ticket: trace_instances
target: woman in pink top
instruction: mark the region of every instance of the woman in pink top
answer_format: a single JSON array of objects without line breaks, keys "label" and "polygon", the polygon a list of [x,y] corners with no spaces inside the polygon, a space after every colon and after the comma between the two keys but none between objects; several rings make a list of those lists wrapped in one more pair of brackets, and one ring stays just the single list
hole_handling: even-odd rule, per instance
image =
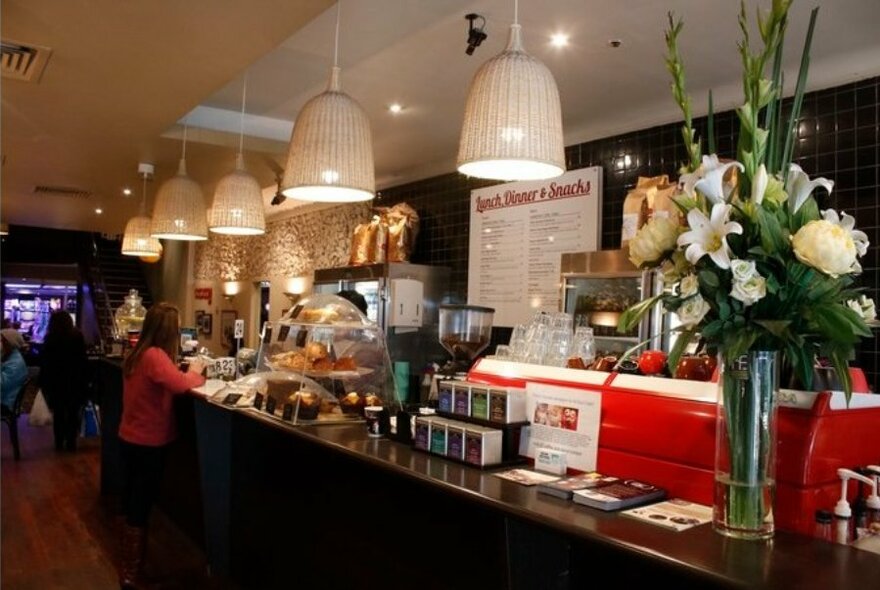
[{"label": "woman in pink top", "polygon": [[146,528],[150,512],[159,492],[167,445],[173,441],[176,432],[173,410],[173,397],[205,383],[203,375],[204,364],[197,360],[190,363],[188,373],[179,372],[174,360],[178,354],[179,331],[179,312],[175,306],[165,303],[159,303],[150,308],[146,316],[138,343],[125,360],[123,366],[124,385],[122,418],[119,432],[124,478],[122,505],[126,521],[123,526],[122,551],[119,578],[121,588],[141,588],[139,580],[146,540]]}]

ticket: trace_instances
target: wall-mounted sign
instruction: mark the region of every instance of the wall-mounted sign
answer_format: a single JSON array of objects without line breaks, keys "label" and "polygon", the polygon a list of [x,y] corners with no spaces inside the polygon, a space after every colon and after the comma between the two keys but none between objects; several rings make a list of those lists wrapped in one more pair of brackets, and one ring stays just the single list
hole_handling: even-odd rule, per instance
[{"label": "wall-mounted sign", "polygon": [[195,288],[194,292],[194,296],[196,300],[205,300],[208,302],[208,306],[212,304],[212,299],[213,289],[209,287],[204,288]]},{"label": "wall-mounted sign", "polygon": [[602,170],[600,166],[572,171],[550,180],[511,183],[478,189],[471,192],[468,291],[468,303],[495,308],[494,326],[509,326],[528,322],[536,311],[559,311],[561,253],[599,250],[602,190]]}]

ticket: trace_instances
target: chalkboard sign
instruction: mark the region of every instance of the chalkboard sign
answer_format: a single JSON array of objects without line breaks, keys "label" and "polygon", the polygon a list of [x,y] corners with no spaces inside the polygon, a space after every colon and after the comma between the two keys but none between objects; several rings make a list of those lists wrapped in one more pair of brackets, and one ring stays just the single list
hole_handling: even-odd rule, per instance
[{"label": "chalkboard sign", "polygon": [[262,342],[267,344],[271,342],[272,328],[270,323],[266,322],[264,326],[262,338]]},{"label": "chalkboard sign", "polygon": [[276,404],[276,400],[271,397],[266,398],[265,410],[266,412],[274,415]]},{"label": "chalkboard sign", "polygon": [[283,407],[282,419],[286,421],[291,421],[293,416],[293,411],[294,409],[293,404],[285,403]]},{"label": "chalkboard sign", "polygon": [[290,325],[282,325],[279,329],[278,338],[278,342],[285,342],[288,337],[290,329]]},{"label": "chalkboard sign", "polygon": [[234,406],[241,398],[243,394],[235,393],[230,393],[222,401],[223,405]]},{"label": "chalkboard sign", "polygon": [[264,401],[264,395],[260,393],[256,393],[255,396],[254,402],[254,406],[257,410],[262,409]]}]

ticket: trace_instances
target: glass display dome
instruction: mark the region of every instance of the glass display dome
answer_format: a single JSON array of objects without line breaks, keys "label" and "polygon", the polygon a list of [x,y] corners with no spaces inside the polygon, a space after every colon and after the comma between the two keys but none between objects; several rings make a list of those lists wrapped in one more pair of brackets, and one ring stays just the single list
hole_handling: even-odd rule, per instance
[{"label": "glass display dome", "polygon": [[122,338],[137,339],[140,333],[147,310],[142,303],[142,299],[139,295],[137,289],[131,289],[128,295],[124,299],[124,303],[115,311],[115,320],[118,337]]},{"label": "glass display dome", "polygon": [[265,397],[274,399],[275,414],[282,415],[284,403],[297,403],[299,409],[294,408],[292,423],[360,420],[365,406],[384,405],[390,409],[399,405],[393,374],[382,330],[349,301],[336,295],[316,294],[303,299],[279,321],[265,323],[257,362],[257,373],[246,378],[265,385]]}]

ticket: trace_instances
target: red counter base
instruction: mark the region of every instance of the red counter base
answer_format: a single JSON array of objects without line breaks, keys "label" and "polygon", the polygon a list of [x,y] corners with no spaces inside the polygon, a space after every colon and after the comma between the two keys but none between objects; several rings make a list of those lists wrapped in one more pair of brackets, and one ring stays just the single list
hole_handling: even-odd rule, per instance
[{"label": "red counter base", "polygon": [[[621,477],[641,478],[666,488],[670,496],[710,505],[713,498],[716,384],[544,367],[484,359],[475,364],[468,377],[473,382],[523,387],[528,381],[582,389],[586,395],[597,392],[603,393],[597,471]],[[855,394],[848,408],[841,392],[814,393],[781,390],[778,422],[776,524],[779,529],[812,535],[815,510],[833,508],[840,491],[836,471],[840,467],[852,468],[880,462],[878,436],[880,421],[880,395]]]}]

